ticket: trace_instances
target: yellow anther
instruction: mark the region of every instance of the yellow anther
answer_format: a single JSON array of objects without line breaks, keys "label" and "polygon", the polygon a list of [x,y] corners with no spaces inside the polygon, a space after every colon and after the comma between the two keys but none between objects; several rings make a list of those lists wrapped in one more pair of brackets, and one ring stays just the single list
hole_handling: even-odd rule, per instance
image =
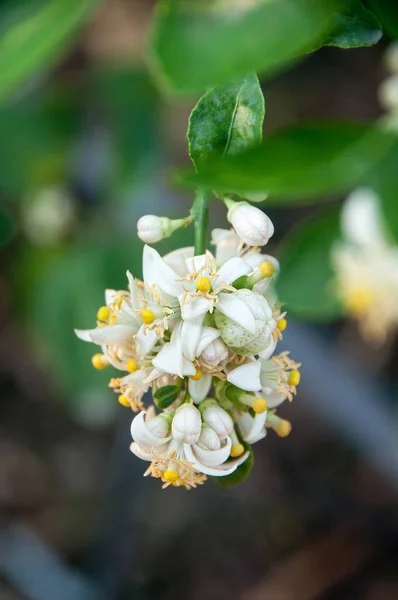
[{"label": "yellow anther", "polygon": [[127,370],[131,373],[134,373],[137,369],[138,367],[137,363],[134,359],[130,359],[129,361],[128,359],[126,366]]},{"label": "yellow anther", "polygon": [[282,419],[275,430],[278,436],[282,438],[286,437],[290,434],[292,427],[290,422],[286,420]]},{"label": "yellow anther", "polygon": [[274,265],[270,262],[268,261],[264,261],[266,262],[261,263],[259,269],[264,278],[269,278],[273,276],[275,269]]},{"label": "yellow anther", "polygon": [[295,386],[299,385],[301,377],[301,375],[299,371],[297,370],[292,370],[289,377],[289,383],[291,386]]},{"label": "yellow anther", "polygon": [[368,310],[374,300],[374,294],[370,289],[356,287],[349,290],[345,300],[346,304],[347,310],[351,315],[361,315]]},{"label": "yellow anther", "polygon": [[255,399],[252,405],[252,407],[256,414],[263,414],[267,409],[267,403],[265,399],[260,397]]},{"label": "yellow anther", "polygon": [[175,470],[166,470],[163,474],[163,478],[166,482],[170,483],[175,484],[179,478],[179,473]]},{"label": "yellow anther", "polygon": [[211,288],[211,282],[209,278],[207,277],[202,277],[198,279],[197,278],[196,285],[197,289],[201,292],[208,292]]},{"label": "yellow anther", "polygon": [[143,309],[141,313],[142,322],[148,325],[149,325],[153,323],[155,319],[155,315],[154,314],[151,310],[147,309]]},{"label": "yellow anther", "polygon": [[107,321],[107,320],[109,316],[110,312],[107,306],[103,306],[98,310],[97,315],[97,319],[100,321]]},{"label": "yellow anther", "polygon": [[200,380],[202,378],[203,374],[202,370],[200,368],[196,368],[196,370],[195,375],[190,376],[190,379],[196,381]]},{"label": "yellow anther", "polygon": [[278,330],[282,332],[286,329],[287,325],[287,320],[284,318],[283,318],[278,321],[277,326]]},{"label": "yellow anther", "polygon": [[126,396],[122,395],[121,394],[118,398],[119,403],[123,406],[126,407],[130,407],[131,405]]},{"label": "yellow anther", "polygon": [[93,367],[97,369],[97,370],[101,370],[107,367],[109,363],[106,357],[102,354],[95,354],[91,359]]},{"label": "yellow anther", "polygon": [[230,452],[230,456],[234,458],[234,457],[238,457],[242,455],[244,451],[244,446],[240,443],[232,445]]}]

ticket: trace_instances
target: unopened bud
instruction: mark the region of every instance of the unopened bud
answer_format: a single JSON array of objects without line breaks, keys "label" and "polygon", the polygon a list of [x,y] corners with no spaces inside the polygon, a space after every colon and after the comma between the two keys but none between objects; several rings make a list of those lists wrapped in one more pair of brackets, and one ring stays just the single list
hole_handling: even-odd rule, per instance
[{"label": "unopened bud", "polygon": [[172,220],[166,217],[161,217],[154,215],[145,215],[139,219],[137,224],[138,236],[144,243],[155,243],[170,236],[173,232],[181,227],[186,223],[185,219],[180,219]]},{"label": "unopened bud", "polygon": [[242,241],[248,245],[253,246],[262,246],[266,244],[274,232],[274,227],[268,216],[258,208],[253,206],[246,202],[234,202],[230,200],[225,200],[228,208],[227,220],[232,224],[236,232]]},{"label": "unopened bud", "polygon": [[220,445],[220,440],[216,433],[212,428],[203,423],[200,436],[196,444],[202,449],[211,451],[220,449],[221,443]]},{"label": "unopened bud", "polygon": [[379,100],[382,107],[388,111],[394,112],[398,110],[398,74],[391,76],[382,82],[379,89]]},{"label": "unopened bud", "polygon": [[200,408],[204,422],[208,424],[215,432],[220,439],[225,439],[233,431],[234,425],[232,419],[228,413],[215,402],[212,400],[206,400],[200,406]]},{"label": "unopened bud", "polygon": [[184,404],[178,408],[172,422],[172,435],[175,440],[184,443],[191,444],[191,445],[196,443],[201,433],[202,419],[199,410],[191,404]]},{"label": "unopened bud", "polygon": [[204,361],[213,366],[215,366],[227,358],[228,354],[228,348],[220,338],[218,338],[211,343],[202,351],[201,357]]}]

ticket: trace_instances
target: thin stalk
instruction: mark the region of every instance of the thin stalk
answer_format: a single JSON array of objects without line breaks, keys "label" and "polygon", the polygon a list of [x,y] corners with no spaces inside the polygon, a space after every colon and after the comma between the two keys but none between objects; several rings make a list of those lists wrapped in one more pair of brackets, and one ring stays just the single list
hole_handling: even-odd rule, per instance
[{"label": "thin stalk", "polygon": [[208,213],[209,199],[203,191],[198,189],[194,203],[191,210],[191,215],[194,220],[195,226],[195,255],[204,254],[206,250],[207,234]]}]

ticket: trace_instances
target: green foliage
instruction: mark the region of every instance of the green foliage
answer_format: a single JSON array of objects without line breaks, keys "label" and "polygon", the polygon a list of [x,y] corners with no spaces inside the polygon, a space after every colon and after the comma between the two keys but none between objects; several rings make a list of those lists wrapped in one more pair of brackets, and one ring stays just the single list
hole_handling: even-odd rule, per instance
[{"label": "green foliage", "polygon": [[367,0],[368,7],[372,10],[379,20],[386,34],[392,38],[398,38],[398,4],[396,0]]},{"label": "green foliage", "polygon": [[216,0],[160,0],[151,35],[151,56],[155,71],[165,86],[173,92],[182,93],[198,92],[209,86],[228,81],[252,70],[259,71],[266,75],[271,74],[292,60],[325,44],[347,48],[373,44],[380,39],[381,30],[377,20],[359,1],[324,0],[258,0],[246,6],[239,2]]},{"label": "green foliage", "polygon": [[333,26],[329,37],[323,43],[323,45],[330,46],[337,46],[345,49],[366,46],[370,46],[376,44],[382,37],[382,29],[379,21],[372,12],[366,9],[361,1],[355,0],[352,2],[347,2],[348,6],[346,10],[342,10],[333,16]]},{"label": "green foliage", "polygon": [[264,140],[262,144],[239,155],[213,161],[202,166],[200,173],[185,170],[177,177],[180,182],[194,187],[201,186],[210,190],[215,189],[228,193],[262,192],[271,194],[266,204],[278,205],[296,203],[305,197],[319,199],[319,195],[347,189],[362,181],[366,173],[387,155],[394,143],[394,135],[368,125],[346,122],[324,122],[290,127]]},{"label": "green foliage", "polygon": [[159,409],[163,410],[170,406],[178,397],[181,391],[181,386],[173,385],[168,385],[160,388],[155,392],[154,396],[154,400],[156,405]]},{"label": "green foliage", "polygon": [[286,309],[290,314],[311,320],[326,320],[335,318],[340,315],[341,307],[333,288],[333,273],[331,265],[331,249],[334,242],[339,239],[340,232],[339,225],[339,211],[336,207],[309,218],[306,222],[300,224],[284,239],[281,257],[281,268],[277,283],[277,292],[281,302],[285,304]]},{"label": "green foliage", "polygon": [[66,46],[78,28],[99,4],[99,0],[50,0],[37,2],[20,0],[13,0],[2,7],[0,29],[0,102],[5,100],[10,94],[30,76],[39,70],[51,65],[60,57]]},{"label": "green foliage", "polygon": [[2,208],[0,206],[0,246],[1,246],[8,242],[12,235],[14,231],[15,225],[13,220],[10,214]]},{"label": "green foliage", "polygon": [[223,158],[237,154],[254,145],[261,143],[262,137],[262,129],[265,111],[264,98],[257,77],[255,73],[249,73],[244,77],[225,85],[219,85],[202,96],[190,116],[188,134],[189,154],[196,168],[200,170],[201,164],[218,157]]},{"label": "green foliage", "polygon": [[[223,477],[217,477],[213,478],[220,486],[226,489],[232,488],[239,484],[244,482],[250,474],[252,470],[254,462],[253,453],[251,446],[245,442],[240,442],[244,445],[245,451],[249,451],[249,455],[247,459],[231,474]],[[228,465],[228,462],[224,464]]]}]

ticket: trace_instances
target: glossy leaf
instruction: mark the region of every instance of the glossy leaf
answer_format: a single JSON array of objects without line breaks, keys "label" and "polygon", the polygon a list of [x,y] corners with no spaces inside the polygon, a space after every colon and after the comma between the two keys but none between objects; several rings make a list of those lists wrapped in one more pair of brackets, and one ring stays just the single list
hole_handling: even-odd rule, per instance
[{"label": "glossy leaf", "polygon": [[259,0],[245,4],[236,0],[160,0],[156,14],[151,36],[150,52],[153,65],[160,79],[168,89],[177,92],[196,92],[216,84],[225,82],[253,70],[269,74],[282,67],[287,62],[319,46],[319,41],[329,34],[331,24],[330,20],[335,8],[342,3],[337,0]]},{"label": "glossy leaf", "polygon": [[363,180],[365,174],[387,155],[394,143],[394,135],[363,124],[335,122],[310,124],[297,125],[282,131],[264,140],[262,144],[239,155],[230,157],[224,160],[217,160],[203,166],[199,174],[192,171],[184,171],[176,178],[180,183],[194,187],[201,186],[210,190],[216,189],[227,193],[262,192],[270,194],[266,205],[279,205],[293,203],[304,197],[320,200],[320,195],[343,190],[352,187]]},{"label": "glossy leaf", "polygon": [[66,45],[78,28],[99,4],[99,0],[60,0],[34,1],[13,0],[2,7],[0,26],[0,101],[4,100],[13,90],[35,72],[54,63],[60,56],[65,49]]},{"label": "glossy leaf", "polygon": [[398,4],[396,0],[367,0],[367,5],[374,13],[381,23],[383,29],[387,35],[393,38],[398,38]]},{"label": "glossy leaf", "polygon": [[178,397],[181,391],[181,386],[173,385],[168,385],[160,388],[154,393],[154,400],[156,405],[159,409],[163,410],[171,405]]},{"label": "glossy leaf", "polygon": [[333,15],[333,27],[329,37],[323,41],[323,45],[332,46],[337,46],[343,48],[351,48],[375,45],[381,38],[383,33],[381,25],[379,21],[371,11],[365,8],[362,2],[355,0],[350,3],[352,6]]},{"label": "glossy leaf", "polygon": [[340,315],[341,308],[333,287],[333,273],[331,265],[331,249],[334,242],[339,239],[340,231],[340,213],[336,207],[325,212],[318,214],[299,224],[284,240],[284,246],[280,257],[281,267],[277,282],[277,291],[280,299],[287,311],[293,315],[311,320],[322,320],[333,319]]},{"label": "glossy leaf", "polygon": [[261,142],[262,138],[262,129],[265,111],[263,95],[257,77],[255,73],[249,73],[243,78],[224,85],[219,85],[204,95],[199,101],[191,114],[188,131],[189,154],[196,168],[200,169],[201,164],[213,158],[223,158],[237,154]]},{"label": "glossy leaf", "polygon": [[244,442],[242,442],[245,447],[245,451],[249,450],[249,455],[247,459],[231,474],[227,476],[221,477],[214,477],[215,481],[222,487],[227,489],[234,487],[239,484],[244,482],[250,474],[252,470],[254,462],[253,453],[252,449],[250,445]]}]

